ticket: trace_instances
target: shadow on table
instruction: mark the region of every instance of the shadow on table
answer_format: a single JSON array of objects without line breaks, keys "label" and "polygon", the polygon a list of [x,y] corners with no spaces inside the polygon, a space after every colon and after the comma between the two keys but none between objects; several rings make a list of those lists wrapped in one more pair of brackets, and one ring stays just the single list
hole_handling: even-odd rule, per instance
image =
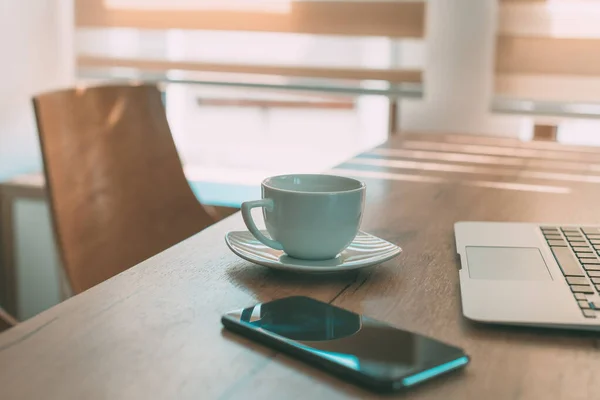
[{"label": "shadow on table", "polygon": [[596,349],[600,349],[600,332],[596,331],[572,330],[568,329],[548,328],[529,326],[519,326],[492,324],[468,320],[463,317],[465,328],[469,330],[469,335],[475,337],[480,336],[484,337],[488,340],[497,339],[505,341],[510,339],[521,344],[525,342],[540,345],[546,345],[550,344],[576,348],[589,348],[591,343]]},{"label": "shadow on table", "polygon": [[[375,285],[382,284],[392,278],[392,273],[389,268],[393,263],[389,265],[384,264],[377,266],[356,271],[351,271],[339,273],[315,274],[305,274],[294,272],[275,270],[249,263],[241,260],[240,263],[228,268],[227,273],[231,281],[251,292],[259,301],[263,302],[289,296],[307,296],[329,303],[333,301],[343,293],[347,295],[356,292],[367,282]],[[362,310],[354,309],[350,311],[360,313]]]},{"label": "shadow on table", "polygon": [[[407,395],[402,392],[382,393],[374,392],[361,386],[354,384],[347,380],[330,372],[324,372],[320,367],[310,364],[286,354],[281,353],[263,345],[256,346],[254,342],[244,337],[222,328],[221,335],[224,339],[245,347],[250,351],[254,352],[268,359],[259,369],[257,373],[253,375],[260,380],[262,376],[276,372],[268,369],[282,367],[283,373],[280,369],[277,373],[280,379],[291,379],[293,375],[300,374],[312,381],[327,385],[339,394],[354,398],[376,397],[387,398],[393,398]],[[460,384],[462,380],[459,377],[469,373],[463,369],[455,371],[411,388],[409,393],[413,394],[453,384]],[[247,386],[243,385],[237,386],[233,394],[242,392],[246,390],[251,390],[250,386],[257,382],[249,380]],[[270,367],[270,363],[277,364]]]},{"label": "shadow on table", "polygon": [[[260,374],[269,374],[269,364],[276,363],[276,367],[283,367],[284,374],[299,374],[303,375],[311,380],[315,380],[332,387],[348,396],[354,396],[363,397],[370,393],[365,389],[343,380],[328,373],[323,373],[319,367],[308,364],[302,361],[287,355],[271,349],[263,345],[256,346],[253,342],[244,337],[231,332],[223,328],[221,332],[222,337],[227,340],[246,347],[251,351],[259,354],[269,359],[260,369],[261,371],[257,375],[260,380]],[[242,392],[251,388],[240,386],[236,388],[236,392]]]}]

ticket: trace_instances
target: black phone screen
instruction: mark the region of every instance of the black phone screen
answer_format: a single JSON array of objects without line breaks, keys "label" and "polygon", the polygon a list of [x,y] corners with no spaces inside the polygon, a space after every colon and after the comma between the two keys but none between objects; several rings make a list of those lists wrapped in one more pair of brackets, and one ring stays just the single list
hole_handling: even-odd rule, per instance
[{"label": "black phone screen", "polygon": [[349,372],[364,383],[396,389],[413,385],[467,364],[469,359],[461,349],[430,338],[396,328],[382,322],[306,297],[288,297],[226,314],[223,318],[224,326],[271,344],[307,359],[318,362],[323,366],[333,367],[334,372]]}]

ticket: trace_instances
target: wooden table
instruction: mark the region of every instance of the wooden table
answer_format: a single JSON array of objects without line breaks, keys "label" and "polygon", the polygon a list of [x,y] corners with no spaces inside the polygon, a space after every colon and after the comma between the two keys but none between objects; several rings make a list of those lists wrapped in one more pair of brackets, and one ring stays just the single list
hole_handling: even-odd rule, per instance
[{"label": "wooden table", "polygon": [[[67,280],[63,275],[58,255],[58,251],[54,251],[54,239],[49,217],[50,213],[43,172],[17,176],[7,181],[0,182],[0,305],[14,316],[20,319],[28,318],[53,305],[58,301],[68,299],[72,292]],[[197,181],[197,172],[185,170],[190,185],[207,211],[219,220],[237,211],[243,199],[249,200],[260,196],[260,188],[247,185]],[[17,203],[23,200],[39,204],[47,210],[48,219],[32,219],[28,227],[42,233],[37,237],[32,237],[31,231],[18,231],[20,222],[17,217]],[[18,235],[27,238],[19,245],[29,252],[47,258],[53,258],[53,263],[49,262],[45,265],[35,264],[18,252]],[[47,282],[46,293],[36,292],[37,299],[33,302],[29,294],[36,289],[35,285],[42,279],[54,281]],[[33,266],[33,270],[23,271],[26,264]],[[52,284],[55,286],[54,290],[48,287]],[[57,279],[52,279],[55,274]]]},{"label": "wooden table", "polygon": [[222,238],[227,231],[242,228],[241,216],[235,215],[110,280],[43,313],[0,336],[0,391],[2,399],[125,399],[294,398],[305,399],[377,396],[272,350],[222,330],[219,319],[228,310],[289,295],[307,295],[412,330],[436,337],[465,348],[473,360],[464,372],[437,379],[406,394],[407,399],[593,399],[600,393],[600,338],[599,334],[483,325],[462,318],[453,230],[453,223],[460,220],[535,221],[574,223],[600,223],[600,152],[592,149],[563,147],[553,144],[523,144],[517,141],[456,136],[406,136],[393,138],[388,144],[339,166],[338,173],[363,177],[369,187],[363,229],[403,246],[403,255],[374,269],[337,276],[315,277],[280,273],[245,262],[228,251]]}]

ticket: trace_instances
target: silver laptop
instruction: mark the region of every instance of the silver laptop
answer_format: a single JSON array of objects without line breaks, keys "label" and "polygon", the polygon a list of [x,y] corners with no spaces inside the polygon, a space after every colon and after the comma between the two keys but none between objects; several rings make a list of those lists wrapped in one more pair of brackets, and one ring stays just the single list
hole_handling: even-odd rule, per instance
[{"label": "silver laptop", "polygon": [[548,224],[475,222],[460,222],[455,224],[456,247],[461,261],[461,268],[459,272],[463,314],[469,319],[482,322],[550,327],[600,330],[600,227]]}]

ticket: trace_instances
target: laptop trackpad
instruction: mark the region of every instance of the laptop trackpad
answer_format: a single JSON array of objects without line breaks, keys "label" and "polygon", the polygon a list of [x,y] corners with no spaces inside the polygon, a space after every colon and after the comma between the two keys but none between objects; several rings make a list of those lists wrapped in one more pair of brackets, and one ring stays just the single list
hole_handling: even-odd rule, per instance
[{"label": "laptop trackpad", "polygon": [[498,280],[552,280],[547,266],[538,248],[489,247],[466,247],[466,252],[470,279]]}]

